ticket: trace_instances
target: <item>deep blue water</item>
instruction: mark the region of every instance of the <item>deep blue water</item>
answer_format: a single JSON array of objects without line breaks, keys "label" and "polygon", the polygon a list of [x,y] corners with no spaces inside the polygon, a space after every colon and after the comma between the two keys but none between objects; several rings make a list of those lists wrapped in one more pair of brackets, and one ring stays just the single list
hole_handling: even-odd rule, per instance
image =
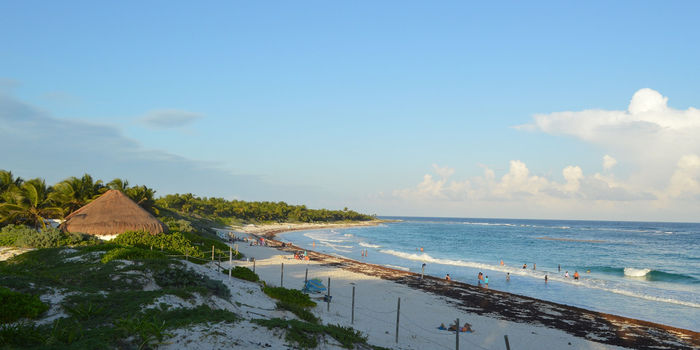
[{"label": "deep blue water", "polygon": [[[453,279],[476,284],[478,271],[488,275],[491,288],[599,311],[700,331],[700,223],[684,223],[495,219],[392,217],[386,218],[403,220],[372,227],[292,232],[280,236],[285,240],[322,252],[418,272],[426,264],[425,274],[442,277],[449,273]],[[567,270],[571,276],[577,270],[582,277],[579,281],[563,277]],[[361,250],[368,250],[368,257],[361,257]],[[506,273],[511,273],[510,281],[506,281]],[[544,284],[545,273],[550,280]]]}]

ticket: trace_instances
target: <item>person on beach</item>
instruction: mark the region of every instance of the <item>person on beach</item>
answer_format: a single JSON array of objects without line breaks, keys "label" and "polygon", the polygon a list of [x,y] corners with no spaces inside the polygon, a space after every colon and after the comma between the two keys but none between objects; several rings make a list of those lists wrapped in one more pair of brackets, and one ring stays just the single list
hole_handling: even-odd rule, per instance
[{"label": "person on beach", "polygon": [[474,330],[472,329],[470,324],[465,322],[464,326],[461,329],[462,332],[474,332]]},{"label": "person on beach", "polygon": [[446,274],[445,280],[447,281],[451,281],[451,278],[449,274]]},{"label": "person on beach", "polygon": [[573,276],[574,278],[574,280],[579,280],[580,275],[579,274],[576,270]]},{"label": "person on beach", "polygon": [[484,279],[485,287],[488,288],[488,276],[486,275]]},{"label": "person on beach", "polygon": [[569,274],[567,270],[565,273],[565,278],[569,278]]}]

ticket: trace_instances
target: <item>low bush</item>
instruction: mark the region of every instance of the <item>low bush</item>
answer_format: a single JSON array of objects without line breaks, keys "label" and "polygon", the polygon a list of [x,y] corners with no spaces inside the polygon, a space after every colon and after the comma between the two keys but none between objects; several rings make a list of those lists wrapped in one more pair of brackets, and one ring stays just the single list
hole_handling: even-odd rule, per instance
[{"label": "low bush", "polygon": [[301,306],[280,301],[277,304],[277,308],[285,310],[290,311],[302,320],[315,324],[319,324],[319,319],[311,312],[306,308]]},{"label": "low bush", "polygon": [[289,289],[282,287],[267,287],[267,286],[263,288],[264,293],[273,298],[281,301],[285,303],[296,305],[304,307],[313,307],[317,304],[310,299],[309,295],[305,294],[298,290],[293,289]]},{"label": "low bush", "polygon": [[8,323],[16,321],[22,318],[35,318],[50,308],[40,300],[38,296],[25,294],[13,291],[4,287],[0,287],[0,323]]},{"label": "low bush", "polygon": [[[232,276],[237,278],[253,282],[256,282],[260,280],[258,275],[247,267],[235,266],[231,272]],[[229,270],[227,270],[223,273],[227,274]]]},{"label": "low bush", "polygon": [[205,291],[223,298],[228,299],[230,296],[230,291],[222,282],[211,279],[203,275],[198,274],[192,270],[174,269],[169,269],[156,272],[153,275],[156,283],[162,288],[186,288],[190,287],[197,288],[201,288]]},{"label": "low bush", "polygon": [[46,339],[42,330],[32,323],[24,322],[17,322],[19,323],[6,324],[0,325],[0,347],[4,348],[12,346],[21,347],[19,348],[44,344]]},{"label": "low bush", "polygon": [[367,344],[367,338],[357,331],[350,327],[344,327],[337,325],[319,325],[297,320],[283,320],[278,318],[268,319],[255,319],[251,321],[269,329],[277,328],[281,328],[286,330],[285,340],[296,343],[301,349],[310,349],[318,347],[318,338],[324,335],[328,335],[332,337],[341,344],[344,348],[353,349],[356,344]]},{"label": "low bush", "polygon": [[133,247],[118,247],[107,252],[101,259],[101,263],[106,263],[110,261],[118,259],[129,260],[156,259],[166,259],[167,257],[162,253],[158,251],[149,250]]},{"label": "low bush", "polygon": [[[211,247],[214,246],[216,256],[228,256],[229,252],[229,246],[219,241],[202,237],[193,233],[174,232],[154,235],[143,231],[130,231],[121,234],[111,241],[113,243],[147,249],[162,250],[172,254],[185,255],[190,257],[199,258],[199,262],[211,259]],[[242,255],[238,254],[235,258],[237,259]]]},{"label": "low bush", "polygon": [[48,228],[44,230],[38,231],[32,228],[22,225],[9,225],[0,229],[0,246],[11,246],[33,248],[48,248],[65,246],[90,245],[99,243],[99,239],[93,236],[80,233],[67,233],[55,228]]}]

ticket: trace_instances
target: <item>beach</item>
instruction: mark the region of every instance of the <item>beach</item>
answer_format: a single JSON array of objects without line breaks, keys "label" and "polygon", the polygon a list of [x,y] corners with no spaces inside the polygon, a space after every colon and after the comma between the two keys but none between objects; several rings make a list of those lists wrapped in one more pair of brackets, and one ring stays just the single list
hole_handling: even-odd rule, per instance
[{"label": "beach", "polygon": [[[368,335],[370,343],[391,348],[412,349],[439,348],[454,349],[456,344],[455,333],[436,329],[441,324],[450,325],[459,317],[460,325],[471,323],[474,333],[460,333],[460,343],[469,348],[504,349],[506,335],[512,348],[527,349],[553,348],[558,349],[608,349],[623,348],[646,349],[692,349],[700,346],[700,337],[697,332],[589,310],[483,288],[459,282],[446,282],[440,278],[427,276],[421,281],[419,274],[320,253],[308,251],[311,261],[307,262],[292,258],[295,250],[302,249],[288,244],[283,248],[281,242],[269,238],[285,230],[277,226],[256,228],[256,235],[267,235],[271,247],[250,246],[241,242],[237,247],[249,258],[255,257],[255,271],[269,284],[278,286],[281,282],[282,263],[284,266],[284,287],[301,289],[308,268],[308,278],[320,278],[326,285],[330,276],[332,301],[329,306],[321,301],[314,311],[324,322],[352,326]],[[396,313],[399,297],[401,301],[399,317],[399,337],[396,343]],[[355,289],[355,323],[351,323],[353,285]],[[235,262],[233,263],[253,268],[253,262]]]}]

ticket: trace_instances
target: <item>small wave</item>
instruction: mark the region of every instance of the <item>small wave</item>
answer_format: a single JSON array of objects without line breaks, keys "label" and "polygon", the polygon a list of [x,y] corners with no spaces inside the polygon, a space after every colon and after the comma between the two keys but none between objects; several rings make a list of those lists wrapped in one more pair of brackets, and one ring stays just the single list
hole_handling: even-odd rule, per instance
[{"label": "small wave", "polygon": [[347,233],[342,236],[346,237],[353,237],[353,234]]},{"label": "small wave", "polygon": [[625,276],[634,277],[643,277],[647,275],[651,270],[652,269],[642,269],[626,267],[625,269],[624,267],[624,274]]},{"label": "small wave", "polygon": [[534,239],[547,240],[558,241],[575,242],[596,243],[606,243],[606,241],[602,240],[594,240],[576,239],[564,238],[550,237],[545,236],[541,237],[537,237]]},{"label": "small wave", "polygon": [[359,245],[363,247],[372,248],[379,248],[382,246],[373,244],[362,242],[360,242]]},{"label": "small wave", "polygon": [[410,271],[410,269],[409,268],[395,265],[385,264],[384,266],[391,268],[400,270],[405,271]]}]

